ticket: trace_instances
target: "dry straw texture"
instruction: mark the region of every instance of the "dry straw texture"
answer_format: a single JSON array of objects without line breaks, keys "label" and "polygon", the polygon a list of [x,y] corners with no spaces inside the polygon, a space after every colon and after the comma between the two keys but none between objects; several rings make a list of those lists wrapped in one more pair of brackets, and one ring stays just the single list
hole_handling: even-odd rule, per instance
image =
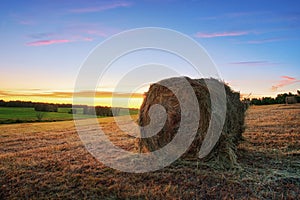
[{"label": "dry straw texture", "polygon": [[[151,85],[148,92],[145,95],[143,103],[141,107],[138,121],[140,126],[147,126],[150,122],[149,111],[152,105],[159,104],[165,108],[167,115],[166,122],[161,130],[156,135],[151,137],[138,139],[138,145],[141,152],[154,151],[163,147],[169,143],[175,136],[180,125],[181,117],[181,113],[179,101],[171,90],[165,87],[162,83],[166,82],[170,83],[177,88],[180,96],[187,100],[189,99],[189,95],[185,87],[181,83],[182,79],[186,79],[192,87],[198,100],[200,113],[200,117],[198,129],[195,137],[192,143],[186,152],[180,157],[184,159],[197,159],[199,151],[208,129],[211,117],[211,103],[210,94],[206,83],[210,82],[210,85],[223,84],[223,83],[215,79],[192,79],[185,77],[167,79]],[[242,138],[242,134],[244,130],[244,123],[245,107],[240,100],[240,94],[231,90],[228,85],[224,84],[224,86],[226,93],[226,103],[227,107],[225,123],[220,137],[213,149],[202,161],[212,166],[225,169],[237,167],[238,165],[236,155],[237,147]],[[143,129],[141,129],[141,134],[145,134]],[[219,88],[212,88],[217,90]]]}]

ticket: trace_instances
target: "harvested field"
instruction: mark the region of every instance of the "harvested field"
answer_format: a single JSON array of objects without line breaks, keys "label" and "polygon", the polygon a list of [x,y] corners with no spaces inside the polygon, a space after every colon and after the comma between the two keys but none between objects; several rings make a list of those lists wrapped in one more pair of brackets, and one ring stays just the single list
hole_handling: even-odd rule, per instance
[{"label": "harvested field", "polygon": [[[155,172],[139,174],[133,174],[121,172],[108,168],[92,157],[83,146],[75,130],[73,122],[32,123],[24,124],[0,125],[0,199],[96,199],[217,199],[299,199],[300,195],[300,104],[289,105],[251,106],[246,113],[246,129],[243,135],[245,139],[238,147],[237,156],[241,169],[233,171],[223,171],[214,169],[202,163],[184,160],[178,160],[170,166]],[[99,119],[109,137],[116,144],[129,151],[135,151],[135,138],[126,135],[118,129],[111,118]]]}]

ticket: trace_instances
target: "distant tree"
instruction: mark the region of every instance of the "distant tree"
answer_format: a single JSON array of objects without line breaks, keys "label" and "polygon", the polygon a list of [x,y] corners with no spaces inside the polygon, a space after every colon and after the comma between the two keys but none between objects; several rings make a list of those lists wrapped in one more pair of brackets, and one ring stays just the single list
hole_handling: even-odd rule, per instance
[{"label": "distant tree", "polygon": [[95,107],[96,115],[99,116],[113,116],[112,110],[111,107],[97,106]]},{"label": "distant tree", "polygon": [[5,106],[5,101],[4,100],[0,100],[0,106]]},{"label": "distant tree", "polygon": [[44,112],[36,112],[36,116],[39,122],[40,121],[41,121],[45,114]]},{"label": "distant tree", "polygon": [[50,112],[57,112],[58,110],[58,106],[54,104],[38,103],[40,104],[36,104],[34,107],[35,111],[39,111]]},{"label": "distant tree", "polygon": [[96,114],[95,109],[94,107],[90,106],[85,106],[83,109],[83,114],[90,115],[95,115]]},{"label": "distant tree", "polygon": [[294,94],[290,92],[288,93],[279,94],[275,97],[277,98],[268,97],[256,98],[251,99],[251,104],[256,105],[262,105],[279,104],[285,104],[286,102],[286,97],[295,97],[296,100],[299,104],[300,102],[300,96],[298,95],[296,95],[300,93],[299,89],[298,91],[297,89],[297,94]]},{"label": "distant tree", "polygon": [[252,98],[254,99],[251,99],[251,104],[256,105],[262,105],[262,103],[261,99],[256,98]]},{"label": "distant tree", "polygon": [[275,99],[278,104],[284,104],[285,102],[285,100],[288,95],[289,94],[286,93],[282,94],[278,94],[276,98]]},{"label": "distant tree", "polygon": [[[49,104],[47,103],[36,102],[26,101],[18,101],[20,100],[13,101],[9,101],[7,102],[3,100],[0,100],[0,106],[7,107],[29,107],[33,108],[38,104]],[[53,105],[59,107],[63,107],[68,108],[72,107],[72,104],[50,104],[48,105]]]},{"label": "distant tree", "polygon": [[76,109],[72,109],[67,113],[72,114],[76,114],[77,112],[77,110]]},{"label": "distant tree", "polygon": [[271,97],[263,97],[262,100],[262,105],[266,105],[277,104],[277,100]]}]

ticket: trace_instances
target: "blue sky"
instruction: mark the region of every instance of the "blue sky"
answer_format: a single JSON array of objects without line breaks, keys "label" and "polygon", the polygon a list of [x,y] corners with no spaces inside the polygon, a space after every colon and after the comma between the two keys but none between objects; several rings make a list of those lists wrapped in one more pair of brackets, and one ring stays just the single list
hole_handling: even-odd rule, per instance
[{"label": "blue sky", "polygon": [[[68,93],[72,92],[75,80],[81,64],[95,46],[111,36],[125,30],[144,27],[161,27],[176,30],[191,37],[206,49],[218,67],[221,77],[231,86],[242,94],[252,94],[252,97],[261,96],[274,96],[278,93],[290,91],[295,93],[300,87],[300,1],[266,0],[236,1],[190,0],[183,1],[175,0],[154,0],[86,1],[81,0],[69,1],[57,1],[35,0],[22,1],[12,0],[8,1],[2,0],[0,6],[0,40],[1,44],[0,55],[0,85],[0,99],[25,99],[55,101],[70,101]],[[44,100],[40,94],[44,94]]]}]

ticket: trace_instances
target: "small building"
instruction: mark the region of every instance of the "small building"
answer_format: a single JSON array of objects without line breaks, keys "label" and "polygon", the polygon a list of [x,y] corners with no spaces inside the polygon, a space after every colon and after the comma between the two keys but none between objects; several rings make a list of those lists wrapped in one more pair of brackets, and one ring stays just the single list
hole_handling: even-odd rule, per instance
[{"label": "small building", "polygon": [[285,103],[288,104],[292,104],[297,103],[297,100],[295,96],[287,96],[285,99]]}]

